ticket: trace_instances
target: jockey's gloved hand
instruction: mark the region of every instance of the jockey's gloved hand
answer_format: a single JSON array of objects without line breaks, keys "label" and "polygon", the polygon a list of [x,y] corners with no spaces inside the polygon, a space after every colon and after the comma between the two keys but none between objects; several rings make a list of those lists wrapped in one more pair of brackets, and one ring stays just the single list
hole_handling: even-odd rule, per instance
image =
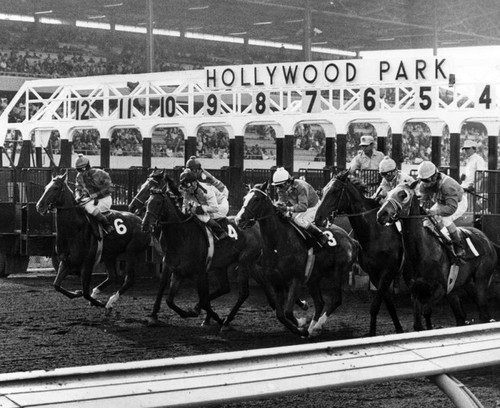
[{"label": "jockey's gloved hand", "polygon": [[426,210],[427,214],[427,215],[432,216],[438,215],[437,214],[437,210],[435,209],[431,209],[433,208]]},{"label": "jockey's gloved hand", "polygon": [[195,213],[199,215],[201,215],[205,214],[205,212],[203,208],[201,207],[203,206],[197,206],[195,209]]},{"label": "jockey's gloved hand", "polygon": [[278,211],[279,211],[283,213],[287,212],[287,208],[286,204],[279,202],[281,203],[277,203],[277,206],[276,204]]},{"label": "jockey's gloved hand", "polygon": [[462,189],[466,192],[472,193],[473,191],[474,193],[474,188],[473,186],[469,186]]}]

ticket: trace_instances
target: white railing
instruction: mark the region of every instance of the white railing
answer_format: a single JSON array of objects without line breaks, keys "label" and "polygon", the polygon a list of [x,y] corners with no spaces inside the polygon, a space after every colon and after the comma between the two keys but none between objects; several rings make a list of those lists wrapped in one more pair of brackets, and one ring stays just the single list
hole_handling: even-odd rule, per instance
[{"label": "white railing", "polygon": [[458,371],[500,364],[500,323],[487,324],[422,332],[264,349],[197,356],[113,364],[5,374],[0,374],[0,407],[121,407],[181,407],[248,400],[290,394],[428,376],[460,407],[480,406],[479,402],[466,388],[446,375]]}]

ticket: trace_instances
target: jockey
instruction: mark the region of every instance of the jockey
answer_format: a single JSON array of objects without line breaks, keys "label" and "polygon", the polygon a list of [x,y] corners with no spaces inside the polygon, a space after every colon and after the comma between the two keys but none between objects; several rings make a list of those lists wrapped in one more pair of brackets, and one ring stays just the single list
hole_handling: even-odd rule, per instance
[{"label": "jockey", "polygon": [[465,251],[460,241],[460,237],[456,226],[453,221],[463,215],[467,208],[467,198],[460,184],[450,177],[440,172],[432,162],[428,161],[423,161],[418,168],[418,173],[420,200],[425,209],[430,203],[431,205],[427,212],[430,216],[435,216],[439,229],[446,227],[449,232],[457,257],[465,257]]},{"label": "jockey", "polygon": [[75,167],[77,171],[75,191],[75,196],[77,203],[81,206],[102,225],[106,234],[112,233],[115,229],[103,213],[109,212],[111,208],[112,202],[111,194],[113,187],[109,174],[104,170],[95,168],[91,168],[89,159],[80,153],[75,163]]},{"label": "jockey", "polygon": [[381,182],[375,193],[373,194],[372,198],[380,202],[386,198],[389,191],[396,187],[398,184],[405,183],[410,183],[414,182],[414,179],[403,171],[397,169],[396,163],[393,159],[386,155],[379,165],[379,173],[382,178]]},{"label": "jockey", "polygon": [[226,232],[216,221],[216,219],[223,218],[227,216],[229,209],[228,199],[216,188],[212,185],[206,184],[199,182],[195,174],[187,168],[180,176],[180,188],[183,194],[183,211],[186,213],[192,213],[201,221],[209,226],[214,233],[218,241],[228,237]]},{"label": "jockey", "polygon": [[358,170],[378,170],[380,162],[385,158],[383,153],[374,149],[375,141],[373,137],[368,135],[363,135],[365,136],[361,136],[359,145],[361,149],[357,155],[353,159],[350,164],[349,168],[350,172],[354,174]]},{"label": "jockey", "polygon": [[278,197],[277,207],[280,212],[285,213],[290,212],[292,221],[299,226],[305,229],[316,238],[319,244],[323,246],[328,242],[328,238],[323,233],[323,232],[312,223],[319,205],[319,198],[314,188],[304,180],[292,178],[285,168],[279,167],[275,172],[273,176],[273,186],[277,187]]},{"label": "jockey", "polygon": [[201,163],[195,156],[191,156],[186,163],[186,168],[190,169],[192,173],[196,176],[197,180],[202,182],[213,186],[217,188],[227,199],[229,195],[229,192],[227,188],[221,181],[216,178],[206,170],[202,168]]}]

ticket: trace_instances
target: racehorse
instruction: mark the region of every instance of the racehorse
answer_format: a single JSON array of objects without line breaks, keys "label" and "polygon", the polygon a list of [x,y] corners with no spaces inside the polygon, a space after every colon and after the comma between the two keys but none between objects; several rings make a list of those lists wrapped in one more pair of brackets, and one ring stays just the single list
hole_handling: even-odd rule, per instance
[{"label": "racehorse", "polygon": [[[306,276],[309,248],[302,234],[288,221],[282,219],[267,192],[268,182],[257,184],[245,197],[243,205],[236,218],[237,224],[243,229],[250,228],[258,221],[264,243],[263,263],[264,269],[264,278],[269,286],[274,298],[276,316],[281,323],[295,334],[302,336],[314,335],[320,332],[328,318],[342,302],[342,288],[358,256],[358,243],[349,237],[343,229],[334,225],[323,231],[328,238],[328,244],[317,252],[310,276]],[[308,328],[301,327],[293,312],[293,307],[298,297],[301,286],[306,283],[314,303],[314,315]],[[322,294],[322,289],[328,293],[330,301],[325,303]]]},{"label": "racehorse", "polygon": [[[70,298],[84,297],[94,306],[105,307],[109,312],[118,300],[134,283],[134,270],[138,260],[140,260],[150,243],[151,236],[141,230],[141,219],[135,215],[128,212],[112,211],[108,217],[117,231],[107,236],[101,241],[98,230],[95,226],[96,221],[90,218],[83,208],[77,204],[72,192],[67,183],[67,173],[53,177],[45,188],[44,192],[36,205],[37,210],[42,216],[52,209],[56,209],[56,253],[59,260],[59,265],[56,277],[53,285],[55,289]],[[95,297],[108,286],[116,281],[117,277],[116,265],[117,257],[125,253],[126,267],[124,282],[116,293],[110,297],[106,304],[100,301]],[[81,278],[82,290],[71,291],[64,288],[61,284],[71,269],[79,269]],[[108,274],[106,279],[90,292],[90,288],[92,273],[100,258],[104,263]]]},{"label": "racehorse", "polygon": [[[161,277],[160,285],[150,318],[154,324],[157,320],[157,316],[160,309],[162,297],[166,287],[170,283],[166,298],[166,304],[183,318],[198,316],[201,308],[207,312],[207,320],[212,318],[222,326],[227,327],[234,318],[239,309],[248,296],[248,278],[250,273],[255,274],[257,263],[262,251],[262,243],[258,227],[243,232],[232,222],[228,219],[227,230],[230,237],[219,241],[214,244],[212,234],[207,234],[206,227],[195,217],[183,213],[175,203],[172,197],[163,189],[151,189],[150,196],[146,202],[146,213],[143,220],[143,229],[148,230],[156,223],[160,224],[165,243],[166,253],[163,259],[164,266]],[[210,305],[210,301],[224,294],[229,292],[228,270],[232,271],[238,267],[240,291],[238,299],[228,316],[223,320],[217,315]],[[199,299],[199,304],[191,310],[184,310],[175,303],[175,296],[182,282],[188,278],[195,278]],[[220,285],[219,289],[210,294],[209,290],[208,275],[209,270],[214,273],[220,283],[227,281],[227,285]]]},{"label": "racehorse", "polygon": [[[387,200],[378,211],[377,216],[378,222],[383,225],[393,223],[396,219],[401,219],[402,229],[402,235],[407,265],[410,270],[411,278],[409,287],[413,302],[414,316],[414,330],[423,330],[421,318],[424,315],[427,330],[432,328],[431,316],[432,312],[432,306],[444,296],[448,299],[458,327],[467,323],[465,311],[460,300],[460,295],[464,292],[468,293],[476,304],[479,310],[479,318],[481,322],[489,322],[491,318],[488,310],[487,291],[498,261],[498,249],[480,230],[470,227],[460,228],[461,235],[472,244],[477,256],[468,255],[463,265],[460,265],[458,275],[454,276],[450,270],[453,260],[448,250],[439,243],[436,235],[423,225],[422,219],[428,215],[422,213],[417,196],[415,192],[417,181],[409,185],[401,184],[389,192]],[[471,250],[470,245],[466,244],[469,254]],[[449,284],[454,281],[454,285]]]},{"label": "racehorse", "polygon": [[370,280],[377,289],[370,308],[370,326],[368,336],[376,336],[377,317],[383,300],[395,327],[396,333],[402,333],[403,329],[397,315],[396,309],[388,289],[396,276],[398,276],[403,266],[404,254],[401,236],[395,225],[385,227],[377,223],[376,213],[380,206],[376,200],[365,197],[366,187],[359,179],[349,175],[348,170],[337,175],[324,189],[323,196],[316,214],[315,221],[316,225],[323,225],[331,214],[343,214],[347,215],[356,237],[361,246],[360,266],[369,275]]}]

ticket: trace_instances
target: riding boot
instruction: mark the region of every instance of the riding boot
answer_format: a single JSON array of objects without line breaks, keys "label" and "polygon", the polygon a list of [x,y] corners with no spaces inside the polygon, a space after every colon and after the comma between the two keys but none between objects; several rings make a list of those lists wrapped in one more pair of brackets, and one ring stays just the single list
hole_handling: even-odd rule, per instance
[{"label": "riding boot", "polygon": [[95,211],[94,211],[93,215],[96,219],[102,226],[104,230],[105,234],[109,234],[115,231],[114,227],[113,226],[105,216],[98,210],[97,210]]},{"label": "riding boot", "polygon": [[209,219],[206,224],[209,226],[214,234],[217,241],[220,240],[227,238],[229,236],[223,228],[219,225],[215,219]]},{"label": "riding boot", "polygon": [[327,244],[328,240],[328,237],[317,227],[313,224],[312,223],[308,225],[306,229],[309,233],[315,237],[321,247],[323,247]]},{"label": "riding boot", "polygon": [[458,258],[464,258],[466,254],[465,250],[462,245],[458,231],[459,230],[454,230],[456,231],[450,232],[450,237],[453,243],[455,254]]}]

